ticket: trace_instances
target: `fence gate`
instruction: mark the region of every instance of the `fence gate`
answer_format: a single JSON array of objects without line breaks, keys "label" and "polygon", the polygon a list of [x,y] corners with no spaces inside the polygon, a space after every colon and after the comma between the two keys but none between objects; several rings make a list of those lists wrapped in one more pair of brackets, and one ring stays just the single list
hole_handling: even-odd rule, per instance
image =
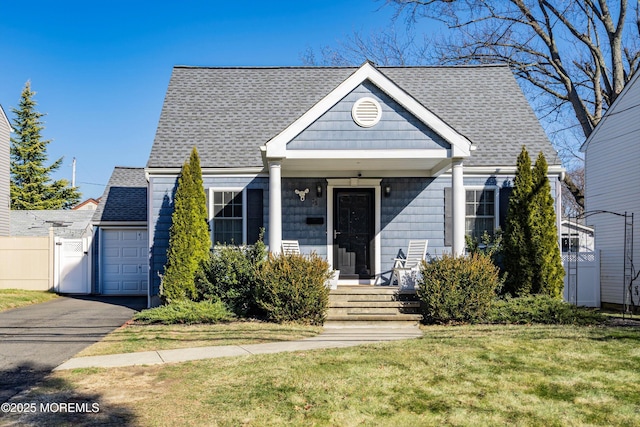
[{"label": "fence gate", "polygon": [[76,239],[63,238],[55,237],[54,287],[58,293],[86,294],[90,293],[90,285],[89,274],[90,268],[89,261],[90,257],[88,252],[89,244],[88,238]]},{"label": "fence gate", "polygon": [[600,250],[593,252],[566,252],[562,254],[563,264],[565,270],[564,285],[564,294],[563,296],[565,301],[578,306],[595,307],[600,307]]}]

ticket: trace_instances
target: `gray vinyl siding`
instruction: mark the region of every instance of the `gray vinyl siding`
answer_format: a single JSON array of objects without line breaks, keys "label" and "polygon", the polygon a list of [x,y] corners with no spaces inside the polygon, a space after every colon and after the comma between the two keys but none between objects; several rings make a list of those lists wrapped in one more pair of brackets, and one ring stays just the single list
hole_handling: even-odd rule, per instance
[{"label": "gray vinyl siding", "polygon": [[3,110],[0,105],[0,236],[8,236],[10,231],[9,229],[10,217],[10,153],[10,127]]},{"label": "gray vinyl siding", "polygon": [[[639,118],[640,92],[640,79],[637,75],[630,85],[609,111],[586,146],[585,155],[585,208],[587,212],[602,210],[623,214],[626,212],[635,214],[635,224],[640,216],[640,198],[638,191],[640,184],[640,122]],[[624,238],[624,218],[611,214],[590,215],[585,222],[595,228],[595,248],[601,250],[601,303],[623,304]],[[637,261],[640,256],[640,227],[634,226],[634,249],[633,259]]]},{"label": "gray vinyl siding", "polygon": [[[151,197],[150,220],[149,226],[151,262],[150,282],[152,287],[152,295],[158,295],[160,283],[159,274],[163,273],[166,260],[166,252],[168,247],[170,226],[173,209],[173,198],[178,177],[157,177],[151,176],[149,182]],[[225,177],[203,176],[204,188],[235,188],[262,189],[264,200],[264,225],[268,223],[268,178],[260,177]],[[264,243],[269,243],[266,234]]]},{"label": "gray vinyl siding", "polygon": [[440,255],[444,252],[450,252],[450,248],[444,248],[444,188],[451,185],[451,178],[391,178],[383,180],[382,186],[391,185],[391,196],[381,198],[381,232],[380,236],[381,244],[381,270],[383,282],[389,280],[394,261],[398,256],[400,251],[406,254],[409,240],[429,239],[427,252],[432,255]]},{"label": "gray vinyl siding", "polygon": [[[340,101],[289,143],[287,149],[303,150],[340,149],[364,150],[369,149],[435,149],[450,148],[449,144],[411,114],[399,104],[371,83],[365,82]],[[361,97],[370,97],[375,99],[380,103],[382,110],[381,121],[371,128],[362,128],[354,122],[351,113],[353,105]]]},{"label": "gray vinyl siding", "polygon": [[[323,258],[327,258],[327,192],[325,179],[307,179],[296,178],[294,179],[282,179],[282,240],[298,240],[301,252],[306,254],[314,252]],[[301,201],[295,190],[302,190],[309,188],[309,193],[305,196],[305,201]],[[307,218],[323,218],[323,224],[307,224]],[[323,188],[321,197],[317,197],[316,185],[320,182]]]},{"label": "gray vinyl siding", "polygon": [[[444,189],[451,186],[451,175],[443,175],[436,178],[386,178],[381,181],[382,189],[389,184],[392,195],[380,199],[381,284],[389,280],[394,258],[402,251],[406,252],[410,239],[428,239],[428,254],[434,258],[451,252],[451,248],[444,243],[445,214],[444,201]],[[306,178],[282,178],[282,239],[287,240],[298,240],[302,253],[315,252],[322,257],[327,258],[327,192],[326,179]],[[151,177],[150,184],[152,198],[151,221],[149,231],[152,243],[151,252],[153,257],[151,279],[154,294],[158,293],[160,280],[157,273],[162,273],[165,264],[172,210],[172,196],[176,182],[176,177]],[[265,229],[268,225],[268,177],[208,177],[204,176],[204,188],[258,188],[263,190],[264,209],[263,214]],[[468,176],[463,179],[465,187],[482,188],[486,187],[499,189],[505,186],[512,186],[513,176]],[[294,191],[310,189],[303,202]],[[322,218],[323,224],[307,224],[307,218]],[[322,195],[318,197],[315,189],[319,182],[322,187]],[[500,202],[498,193],[496,216]],[[264,240],[268,245],[268,229]],[[554,185],[551,193],[555,197]]]}]

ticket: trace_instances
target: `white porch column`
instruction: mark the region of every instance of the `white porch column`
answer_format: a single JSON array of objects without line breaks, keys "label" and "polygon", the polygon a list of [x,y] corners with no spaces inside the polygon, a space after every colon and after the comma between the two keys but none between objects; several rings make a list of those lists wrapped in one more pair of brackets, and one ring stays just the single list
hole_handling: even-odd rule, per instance
[{"label": "white porch column", "polygon": [[452,196],[453,231],[452,251],[454,256],[459,256],[465,254],[465,204],[466,196],[463,181],[463,160],[454,160],[452,166]]},{"label": "white porch column", "polygon": [[269,233],[268,231],[270,253],[277,254],[281,252],[282,236],[282,212],[281,189],[281,161],[269,161]]}]

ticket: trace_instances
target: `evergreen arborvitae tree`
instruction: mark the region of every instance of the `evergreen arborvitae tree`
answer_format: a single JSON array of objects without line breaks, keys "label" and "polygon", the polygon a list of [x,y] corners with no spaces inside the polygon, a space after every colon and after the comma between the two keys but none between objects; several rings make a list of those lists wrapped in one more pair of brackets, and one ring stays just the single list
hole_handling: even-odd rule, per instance
[{"label": "evergreen arborvitae tree", "polygon": [[503,237],[504,269],[507,274],[504,291],[519,296],[530,294],[544,294],[558,298],[562,297],[564,274],[560,253],[556,223],[556,217],[550,184],[547,176],[548,168],[544,155],[540,153],[532,170],[530,158],[524,146],[518,158],[513,192],[510,198],[505,230]]},{"label": "evergreen arborvitae tree", "polygon": [[189,162],[192,179],[194,203],[194,208],[196,211],[197,218],[191,231],[194,242],[193,250],[195,259],[196,257],[199,263],[208,259],[211,245],[210,231],[209,230],[207,210],[207,199],[204,188],[200,163],[200,159],[196,147],[194,146],[191,153]]},{"label": "evergreen arborvitae tree", "polygon": [[532,235],[531,226],[532,221],[530,208],[533,185],[533,176],[531,168],[531,160],[524,146],[517,160],[517,167],[513,190],[509,200],[508,210],[503,238],[503,261],[506,277],[504,291],[516,296],[529,294],[533,288],[533,283],[535,271],[533,247],[531,243]]},{"label": "evergreen arborvitae tree", "polygon": [[19,108],[11,109],[15,115],[12,126],[16,136],[11,138],[11,164],[10,168],[11,176],[10,189],[11,209],[18,210],[36,210],[70,208],[80,200],[80,194],[76,187],[71,187],[68,181],[64,179],[51,182],[50,174],[55,171],[61,166],[63,158],[58,159],[49,166],[44,165],[48,160],[46,148],[50,141],[41,139],[41,133],[43,126],[40,119],[44,115],[35,110],[36,103],[33,97],[36,93],[31,91],[30,82],[27,82],[21,96]]},{"label": "evergreen arborvitae tree", "polygon": [[536,160],[533,171],[533,183],[534,183],[531,207],[532,213],[532,245],[534,252],[535,269],[533,293],[539,293],[562,299],[564,283],[564,269],[562,263],[558,239],[554,201],[551,195],[551,188],[547,174],[548,168],[546,160],[542,151]]},{"label": "evergreen arborvitae tree", "polygon": [[199,159],[194,147],[189,161],[185,162],[182,168],[174,198],[174,208],[169,236],[169,246],[167,252],[167,261],[161,287],[161,296],[165,304],[180,300],[196,298],[195,275],[200,265],[208,256],[210,241],[207,224],[206,198],[204,192]]}]

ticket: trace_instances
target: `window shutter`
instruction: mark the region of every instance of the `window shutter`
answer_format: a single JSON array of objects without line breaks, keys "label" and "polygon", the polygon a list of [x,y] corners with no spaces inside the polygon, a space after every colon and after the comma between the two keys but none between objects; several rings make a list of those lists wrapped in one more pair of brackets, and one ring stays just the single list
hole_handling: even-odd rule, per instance
[{"label": "window shutter", "polygon": [[453,212],[452,203],[452,187],[445,187],[444,190],[444,246],[452,246],[453,234],[453,220],[452,216]]},{"label": "window shutter", "polygon": [[210,196],[211,192],[209,189],[205,189],[206,208],[207,214],[207,222],[209,230],[209,234],[211,235],[213,230],[212,229],[212,222],[211,220],[212,216],[210,200]]},{"label": "window shutter", "polygon": [[507,213],[508,212],[509,200],[511,195],[513,191],[513,187],[504,187],[500,189],[499,198],[499,224],[500,228],[504,231],[505,230]]},{"label": "window shutter", "polygon": [[254,244],[258,241],[260,230],[264,226],[263,219],[263,189],[247,189],[247,244]]}]

